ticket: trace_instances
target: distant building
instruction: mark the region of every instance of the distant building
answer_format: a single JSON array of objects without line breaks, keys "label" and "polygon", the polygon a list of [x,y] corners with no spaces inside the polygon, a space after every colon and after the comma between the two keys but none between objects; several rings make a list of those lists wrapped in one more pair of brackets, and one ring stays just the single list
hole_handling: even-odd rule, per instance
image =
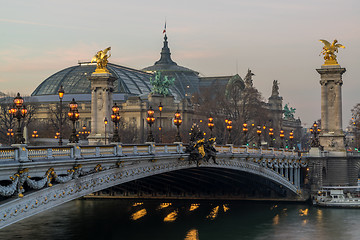
[{"label": "distant building", "polygon": [[[160,125],[158,106],[160,103],[164,106],[161,119],[162,128],[172,128],[174,114],[178,108],[182,115],[184,129],[189,129],[193,121],[200,118],[194,111],[190,101],[191,96],[205,88],[220,86],[227,86],[229,82],[236,81],[244,88],[246,84],[253,84],[243,80],[238,74],[226,76],[201,77],[198,72],[185,67],[180,66],[171,59],[171,54],[168,44],[167,36],[165,35],[160,59],[153,65],[140,70],[130,68],[111,63],[109,63],[107,67],[110,73],[116,78],[113,91],[113,101],[117,103],[121,109],[121,116],[123,121],[134,126],[140,130],[138,142],[143,142],[147,131],[146,116],[147,109],[152,106],[155,111],[156,120],[154,129],[158,129]],[[95,69],[97,64],[86,62],[81,62],[77,65],[61,70],[44,80],[25,101],[33,103],[38,103],[39,107],[36,117],[39,120],[45,120],[50,118],[50,113],[49,109],[54,109],[59,102],[58,93],[60,86],[63,86],[65,93],[63,102],[68,103],[74,98],[79,104],[80,119],[77,124],[77,128],[84,125],[91,129],[90,109],[91,95],[90,82],[88,78]],[[301,124],[300,120],[291,119],[283,120],[282,97],[273,94],[266,105],[272,112],[273,118],[273,122],[278,124],[279,129],[283,127],[286,131],[296,130],[300,135]],[[171,96],[164,98],[160,96],[150,94],[152,89],[150,81],[156,71],[161,71],[168,76],[175,78],[175,83],[170,89]]]}]

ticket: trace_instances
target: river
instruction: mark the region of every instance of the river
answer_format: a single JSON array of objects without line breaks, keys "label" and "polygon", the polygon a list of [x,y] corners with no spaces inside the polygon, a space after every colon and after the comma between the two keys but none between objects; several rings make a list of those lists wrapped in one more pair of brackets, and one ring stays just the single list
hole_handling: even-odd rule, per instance
[{"label": "river", "polygon": [[71,239],[109,239],[130,240],[135,239],[158,240],[193,240],[198,239],[202,240],[275,239],[315,239],[320,240],[337,239],[360,239],[360,209],[325,209],[313,207],[307,204],[236,201],[199,201],[181,200],[171,201],[149,200],[144,201],[134,200],[75,200],[14,224],[1,230],[0,235],[0,240],[11,239],[22,239],[37,240],[60,239],[64,240]]}]

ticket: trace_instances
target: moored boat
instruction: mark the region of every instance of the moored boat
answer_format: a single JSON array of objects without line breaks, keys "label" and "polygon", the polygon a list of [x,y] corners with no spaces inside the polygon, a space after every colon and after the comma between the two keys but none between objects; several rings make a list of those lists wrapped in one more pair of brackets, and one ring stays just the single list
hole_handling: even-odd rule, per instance
[{"label": "moored boat", "polygon": [[355,186],[353,187],[323,187],[321,191],[319,191],[317,195],[313,199],[313,204],[320,207],[328,207],[351,208],[360,208],[360,196],[359,191],[360,187],[359,186]]}]

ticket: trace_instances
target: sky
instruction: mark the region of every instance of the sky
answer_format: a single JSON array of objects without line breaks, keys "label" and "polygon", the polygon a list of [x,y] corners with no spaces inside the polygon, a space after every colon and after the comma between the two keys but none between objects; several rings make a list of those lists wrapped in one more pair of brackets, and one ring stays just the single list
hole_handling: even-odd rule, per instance
[{"label": "sky", "polygon": [[64,0],[60,1],[48,0],[0,0],[0,91],[7,93],[20,92],[22,96],[31,94],[40,83],[51,75],[65,68],[76,65],[81,61],[89,61],[98,50],[112,46],[110,62],[137,69],[153,65],[159,59],[163,41],[163,31],[165,19],[167,23],[167,32],[172,58],[177,64],[197,71],[202,76],[220,76],[238,74],[244,78],[249,68],[255,74],[253,78],[254,86],[259,90],[266,101],[270,97],[273,79],[280,82],[280,94],[283,98],[283,105],[287,104],[296,109],[295,118],[299,117],[305,127],[309,127],[315,120],[320,119],[320,76],[315,69],[320,68],[324,60],[319,54],[324,46],[318,39],[325,39],[332,42],[335,38],[347,48],[339,50],[338,58],[339,64],[347,69],[343,76],[343,128],[347,126],[351,116],[351,110],[360,100],[360,85],[358,76],[360,76],[360,48],[355,45],[360,43],[360,0],[305,0],[299,1],[277,0],[184,0],[180,1],[166,0],[135,0],[131,1],[105,0],[100,1],[88,0]]}]

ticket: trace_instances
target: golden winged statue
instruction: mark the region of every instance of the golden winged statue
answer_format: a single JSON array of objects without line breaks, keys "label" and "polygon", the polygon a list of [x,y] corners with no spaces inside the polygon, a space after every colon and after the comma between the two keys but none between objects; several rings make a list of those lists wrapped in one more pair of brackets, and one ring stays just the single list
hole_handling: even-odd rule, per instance
[{"label": "golden winged statue", "polygon": [[[111,51],[111,47],[109,47],[103,50],[98,51],[94,57],[92,58],[91,63],[96,61],[97,63],[97,67],[95,71],[95,73],[109,73],[108,69],[106,67],[108,62],[108,58],[111,56],[110,49]],[[109,52],[109,56],[108,54],[107,56],[108,53]]]},{"label": "golden winged statue", "polygon": [[338,41],[335,39],[331,45],[327,40],[318,40],[325,44],[322,51],[319,55],[323,54],[325,62],[324,65],[338,65],[338,64],[335,53],[338,53],[338,49],[340,48],[344,48],[346,47],[342,45],[337,43]]}]

